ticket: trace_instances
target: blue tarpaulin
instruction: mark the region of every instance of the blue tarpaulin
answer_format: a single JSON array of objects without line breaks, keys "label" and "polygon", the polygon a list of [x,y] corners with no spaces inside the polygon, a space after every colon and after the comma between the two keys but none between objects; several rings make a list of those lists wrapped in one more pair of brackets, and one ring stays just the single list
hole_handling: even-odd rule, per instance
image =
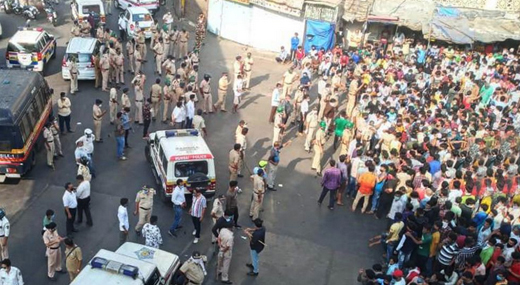
[{"label": "blue tarpaulin", "polygon": [[460,14],[459,10],[457,8],[445,7],[441,7],[437,8],[437,13],[439,16],[448,17],[458,17]]},{"label": "blue tarpaulin", "polygon": [[335,29],[335,25],[332,23],[325,22],[313,20],[306,20],[306,34],[304,48],[307,53],[314,44],[318,50],[323,47],[325,50],[329,50],[334,47]]}]

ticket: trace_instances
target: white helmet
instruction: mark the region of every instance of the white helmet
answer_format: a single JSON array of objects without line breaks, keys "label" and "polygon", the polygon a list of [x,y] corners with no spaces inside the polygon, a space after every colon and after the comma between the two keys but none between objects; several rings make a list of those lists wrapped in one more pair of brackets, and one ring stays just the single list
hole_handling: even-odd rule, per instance
[{"label": "white helmet", "polygon": [[93,133],[93,132],[90,128],[86,128],[84,131],[84,134],[87,135],[92,135]]}]

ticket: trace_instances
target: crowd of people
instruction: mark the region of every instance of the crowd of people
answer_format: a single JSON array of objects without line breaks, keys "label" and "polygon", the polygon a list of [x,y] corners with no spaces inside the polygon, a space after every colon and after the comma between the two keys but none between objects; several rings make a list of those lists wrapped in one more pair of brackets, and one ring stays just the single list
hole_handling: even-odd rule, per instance
[{"label": "crowd of people", "polygon": [[[374,42],[360,47],[344,49],[337,46],[328,51],[314,47],[305,53],[296,34],[291,41],[291,53],[283,48],[276,60],[280,63],[289,62],[293,65],[273,93],[270,121],[274,122],[274,142],[281,143],[289,126],[288,120],[299,124],[298,135],[306,135],[305,150],[314,152],[312,167],[322,178],[322,191],[318,203],[330,195],[328,206],[330,210],[348,203],[354,213],[362,199],[361,213],[386,221],[386,230],[369,241],[369,245],[381,249],[382,261],[365,270],[360,270],[358,281],[364,284],[487,284],[520,284],[520,140],[520,114],[518,109],[520,94],[520,55],[511,47],[487,53],[402,39],[391,44]],[[318,103],[310,108],[309,98],[313,77],[317,77]],[[324,163],[324,147],[329,137],[333,139],[333,148],[338,151]],[[298,85],[293,96],[293,85]],[[328,165],[322,172],[322,164]]]}]

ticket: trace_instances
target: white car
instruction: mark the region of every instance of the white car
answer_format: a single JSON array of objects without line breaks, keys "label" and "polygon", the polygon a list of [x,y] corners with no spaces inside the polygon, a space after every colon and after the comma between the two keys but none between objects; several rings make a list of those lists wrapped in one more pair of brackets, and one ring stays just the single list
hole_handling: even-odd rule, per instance
[{"label": "white car", "polygon": [[115,0],[114,4],[115,6],[124,10],[128,9],[130,7],[141,7],[146,9],[155,14],[158,10],[159,10],[160,6],[159,0]]},{"label": "white car", "polygon": [[93,56],[102,52],[102,45],[98,40],[94,38],[90,38],[74,37],[69,42],[64,56],[62,62],[62,78],[66,80],[70,80],[69,65],[71,59],[76,57],[76,61],[78,68],[78,80],[95,80],[95,72]]},{"label": "white car", "polygon": [[128,36],[131,38],[135,37],[139,28],[144,30],[145,38],[148,39],[152,37],[152,33],[151,28],[155,23],[151,14],[146,8],[140,7],[129,7],[122,15],[124,23],[123,26],[126,31]]}]

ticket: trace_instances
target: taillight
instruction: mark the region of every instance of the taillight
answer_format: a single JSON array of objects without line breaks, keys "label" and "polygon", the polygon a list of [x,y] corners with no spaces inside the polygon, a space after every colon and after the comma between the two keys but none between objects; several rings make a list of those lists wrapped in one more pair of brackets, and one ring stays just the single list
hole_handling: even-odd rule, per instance
[{"label": "taillight", "polygon": [[42,53],[38,52],[36,55],[38,61],[41,61],[42,59]]},{"label": "taillight", "polygon": [[173,192],[173,187],[174,189],[173,184],[171,185],[166,185],[166,193],[170,193],[169,194]]},{"label": "taillight", "polygon": [[9,52],[6,52],[5,57],[7,62],[8,61],[10,60]]},{"label": "taillight", "polygon": [[104,24],[105,20],[105,16],[101,16],[100,18],[101,22],[103,22]]},{"label": "taillight", "polygon": [[130,26],[130,30],[133,31],[135,27],[134,24],[131,24]]},{"label": "taillight", "polygon": [[213,179],[210,181],[209,190],[215,190],[216,188],[216,181],[217,180]]},{"label": "taillight", "polygon": [[7,168],[6,171],[8,173],[17,173],[17,169],[15,168]]},{"label": "taillight", "polygon": [[87,64],[87,68],[94,68],[95,64],[94,66],[94,58],[92,55],[90,62],[90,63],[88,66]]},{"label": "taillight", "polygon": [[65,56],[62,60],[62,67],[66,67],[67,65],[66,59]]}]

